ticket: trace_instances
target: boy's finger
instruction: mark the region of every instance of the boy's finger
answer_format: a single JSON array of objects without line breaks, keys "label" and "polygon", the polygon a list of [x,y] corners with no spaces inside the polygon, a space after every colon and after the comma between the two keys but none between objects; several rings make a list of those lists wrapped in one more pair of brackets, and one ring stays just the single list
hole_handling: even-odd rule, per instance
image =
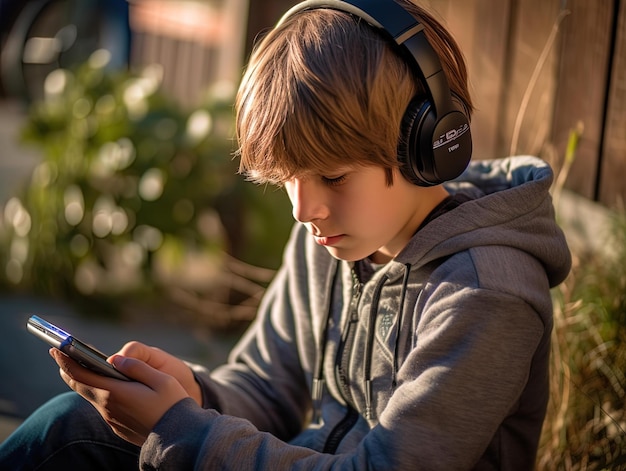
[{"label": "boy's finger", "polygon": [[152,367],[144,361],[135,358],[122,356],[115,354],[108,360],[114,365],[117,370],[131,378],[136,380],[144,384],[153,389],[155,389],[159,383],[163,381],[165,374]]},{"label": "boy's finger", "polygon": [[63,379],[72,389],[77,390],[67,381],[70,380],[74,385],[78,383],[99,388],[105,388],[110,385],[110,379],[96,373],[84,367],[74,360],[56,348],[52,348],[48,351],[59,367],[61,371],[67,378],[67,380],[62,374]]},{"label": "boy's finger", "polygon": [[140,342],[133,341],[124,345],[117,354],[124,357],[131,357],[139,360],[157,369],[166,361],[167,355],[160,349],[146,345]]}]

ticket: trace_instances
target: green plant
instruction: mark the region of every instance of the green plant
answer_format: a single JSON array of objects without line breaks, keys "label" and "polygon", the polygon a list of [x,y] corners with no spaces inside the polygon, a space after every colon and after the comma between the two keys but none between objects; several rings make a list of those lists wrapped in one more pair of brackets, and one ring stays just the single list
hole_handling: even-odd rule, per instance
[{"label": "green plant", "polygon": [[[241,192],[241,177],[237,176],[237,165],[232,158],[232,93],[215,88],[208,93],[205,104],[189,112],[182,112],[160,92],[160,68],[148,67],[140,74],[106,72],[107,52],[98,51],[76,71],[56,70],[46,80],[46,99],[32,106],[23,138],[41,147],[44,157],[23,189],[6,203],[0,221],[0,277],[5,288],[70,298],[78,296],[109,298],[131,295],[180,292],[209,297],[218,292],[224,299],[224,280],[233,275],[231,267],[242,265],[241,254],[249,263],[277,264],[290,222],[282,193],[259,199],[261,189],[253,186]],[[253,294],[228,291],[227,300],[236,303],[248,298],[257,299],[257,289]],[[261,288],[271,274],[248,267],[246,274],[260,277]],[[273,244],[253,244],[260,233],[273,233]]]}]

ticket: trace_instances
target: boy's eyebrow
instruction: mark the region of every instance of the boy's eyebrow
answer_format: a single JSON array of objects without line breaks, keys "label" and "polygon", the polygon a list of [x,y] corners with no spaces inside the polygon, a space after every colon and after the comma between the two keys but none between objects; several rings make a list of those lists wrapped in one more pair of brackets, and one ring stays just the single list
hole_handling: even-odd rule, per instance
[{"label": "boy's eyebrow", "polygon": [[344,165],[340,166],[329,167],[325,169],[321,169],[304,171],[295,175],[296,177],[303,178],[314,176],[318,176],[327,177],[333,175],[339,175],[354,171],[358,166],[356,165]]}]

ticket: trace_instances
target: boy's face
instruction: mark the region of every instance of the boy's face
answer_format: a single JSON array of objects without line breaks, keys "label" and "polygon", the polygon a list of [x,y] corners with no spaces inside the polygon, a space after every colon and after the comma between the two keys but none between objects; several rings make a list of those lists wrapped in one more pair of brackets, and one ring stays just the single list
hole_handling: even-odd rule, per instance
[{"label": "boy's face", "polygon": [[428,213],[439,201],[433,203],[423,196],[429,192],[408,182],[395,170],[392,186],[387,185],[385,169],[376,166],[342,168],[330,175],[311,175],[295,178],[284,184],[292,204],[294,218],[305,225],[318,244],[324,246],[334,258],[350,261],[355,261],[369,256],[375,263],[385,263],[394,257],[403,249]]}]

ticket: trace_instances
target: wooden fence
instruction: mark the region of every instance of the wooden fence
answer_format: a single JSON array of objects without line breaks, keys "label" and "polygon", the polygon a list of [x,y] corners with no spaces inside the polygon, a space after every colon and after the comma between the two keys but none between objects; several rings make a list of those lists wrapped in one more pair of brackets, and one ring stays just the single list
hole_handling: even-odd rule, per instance
[{"label": "wooden fence", "polygon": [[[557,171],[561,170],[570,131],[582,129],[575,160],[568,175],[566,187],[585,197],[609,207],[619,206],[626,198],[626,0],[420,0],[449,28],[459,42],[468,62],[474,99],[477,107],[472,123],[476,159],[488,159],[520,153],[538,155],[551,163]],[[214,79],[210,71],[223,70],[222,75],[236,76],[255,36],[263,29],[272,26],[286,9],[295,4],[298,0],[203,0],[205,10],[194,10],[195,26],[185,25],[174,28],[167,34],[176,41],[176,46],[161,42],[161,54],[170,53],[170,80],[189,103],[196,88]],[[144,51],[154,61],[154,43],[163,39],[149,38],[150,22],[144,11],[142,37]],[[189,52],[188,48],[198,48],[205,53],[231,60],[219,62],[217,58],[208,62],[222,65],[216,69]],[[136,4],[168,4],[167,0],[132,0]],[[163,17],[171,19],[184,2],[170,2],[176,6]],[[220,15],[215,15],[206,4],[222,6]]]},{"label": "wooden fence", "polygon": [[160,63],[163,67],[163,88],[169,92],[185,107],[197,106],[209,86],[218,82],[233,82],[234,87],[241,75],[245,46],[248,5],[248,0],[130,0],[130,21],[133,34],[132,61],[134,67]]},{"label": "wooden fence", "polygon": [[518,153],[539,155],[552,163],[558,171],[562,166],[570,132],[577,128],[583,129],[575,159],[565,186],[590,199],[611,207],[621,205],[626,195],[626,0],[464,0],[428,0],[429,4],[440,16],[456,37],[465,53],[468,62],[473,90],[478,109],[473,122],[476,158],[489,158]]}]

